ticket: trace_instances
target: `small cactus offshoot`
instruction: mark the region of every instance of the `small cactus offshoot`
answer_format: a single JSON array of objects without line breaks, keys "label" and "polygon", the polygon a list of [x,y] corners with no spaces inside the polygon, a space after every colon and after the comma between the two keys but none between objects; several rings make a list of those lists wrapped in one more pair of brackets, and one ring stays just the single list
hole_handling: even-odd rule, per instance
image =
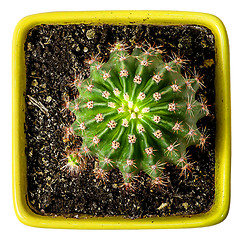
[{"label": "small cactus offshoot", "polygon": [[[94,171],[98,178],[105,179],[109,170],[117,167],[122,174],[125,186],[129,185],[138,175],[141,170],[149,175],[154,185],[163,185],[166,180],[163,171],[166,163],[171,163],[181,169],[181,175],[190,170],[191,165],[188,161],[187,146],[196,145],[203,149],[207,138],[205,131],[197,129],[197,121],[208,114],[206,100],[198,101],[194,97],[198,89],[203,86],[200,78],[196,73],[191,79],[181,75],[181,68],[185,66],[185,61],[176,55],[168,62],[163,61],[163,52],[157,47],[150,46],[145,50],[140,46],[136,46],[130,54],[125,44],[118,42],[112,46],[109,60],[105,63],[101,61],[98,56],[91,58],[88,62],[90,66],[90,77],[84,80],[76,79],[74,83],[79,92],[79,97],[68,104],[68,108],[76,115],[76,120],[71,127],[67,129],[65,139],[69,139],[69,134],[75,134],[83,138],[83,143],[80,150],[81,155],[89,154],[98,160],[98,166]],[[68,161],[77,160],[77,153],[68,156]],[[80,164],[73,162],[75,167]]]}]

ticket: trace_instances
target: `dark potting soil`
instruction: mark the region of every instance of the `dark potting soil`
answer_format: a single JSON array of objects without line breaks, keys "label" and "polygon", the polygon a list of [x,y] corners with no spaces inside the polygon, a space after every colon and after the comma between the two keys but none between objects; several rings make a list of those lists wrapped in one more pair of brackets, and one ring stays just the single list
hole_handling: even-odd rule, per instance
[{"label": "dark potting soil", "polygon": [[[25,46],[26,70],[27,77],[26,90],[26,132],[27,144],[26,148],[27,166],[28,199],[31,208],[36,212],[43,215],[63,215],[69,217],[78,217],[83,214],[89,214],[95,216],[104,216],[121,215],[131,218],[155,216],[184,215],[201,213],[209,210],[214,200],[215,146],[215,93],[214,89],[215,59],[214,37],[209,29],[198,26],[163,26],[141,25],[118,26],[106,25],[99,26],[79,25],[39,25],[29,31]],[[76,119],[71,113],[63,110],[64,96],[69,96],[72,100],[77,92],[71,85],[76,73],[86,79],[89,75],[89,67],[84,61],[97,54],[106,62],[109,57],[108,47],[117,41],[123,41],[131,46],[140,43],[162,45],[166,51],[165,60],[169,59],[173,52],[188,60],[186,69],[195,70],[202,75],[205,88],[199,90],[195,98],[199,99],[199,94],[207,98],[210,112],[209,116],[203,118],[197,123],[197,127],[206,127],[209,138],[204,151],[195,146],[189,147],[190,161],[193,165],[192,172],[186,176],[180,176],[181,170],[172,165],[167,164],[165,171],[171,183],[162,189],[151,188],[149,177],[141,171],[139,179],[135,184],[135,191],[127,191],[122,188],[122,177],[118,170],[112,170],[109,174],[109,180],[105,183],[96,180],[93,171],[95,164],[95,160],[90,160],[86,169],[79,175],[73,176],[63,169],[65,152],[66,148],[82,144],[82,139],[74,138],[69,142],[63,142],[64,128],[68,126]]]}]

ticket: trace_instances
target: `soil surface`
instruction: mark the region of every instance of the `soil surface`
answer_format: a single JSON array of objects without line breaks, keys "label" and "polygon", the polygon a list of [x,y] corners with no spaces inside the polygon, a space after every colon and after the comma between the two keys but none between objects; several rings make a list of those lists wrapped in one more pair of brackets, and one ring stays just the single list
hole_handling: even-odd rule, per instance
[{"label": "soil surface", "polygon": [[[30,207],[36,212],[43,215],[63,215],[69,217],[78,217],[85,213],[94,216],[106,216],[121,215],[132,218],[155,216],[182,215],[189,215],[209,211],[214,199],[215,148],[215,96],[214,87],[215,59],[214,36],[207,28],[196,26],[163,26],[141,25],[118,26],[106,25],[99,26],[79,25],[40,25],[30,30],[27,37],[25,48],[27,82],[26,93],[26,122],[25,126],[27,142],[26,150],[27,160],[28,196]],[[109,181],[104,183],[97,181],[93,173],[95,161],[90,160],[87,169],[77,176],[73,176],[63,169],[65,150],[73,145],[81,145],[83,140],[76,138],[69,142],[63,142],[64,133],[63,129],[76,119],[69,111],[63,111],[64,97],[69,96],[71,101],[77,93],[71,84],[76,74],[80,74],[86,79],[89,75],[89,67],[84,61],[97,54],[105,61],[109,59],[109,51],[108,47],[117,41],[123,41],[131,46],[145,42],[152,45],[162,46],[166,51],[165,60],[169,60],[173,52],[188,60],[186,69],[195,70],[202,75],[205,88],[198,90],[196,99],[201,94],[207,98],[210,114],[196,123],[198,127],[206,127],[209,138],[204,151],[195,146],[189,147],[190,161],[193,165],[192,172],[185,177],[180,175],[181,170],[172,165],[167,164],[165,171],[170,180],[170,184],[162,189],[151,188],[149,177],[141,171],[139,179],[135,184],[136,191],[125,191],[122,187],[122,177],[118,170],[112,170],[109,175]]]}]

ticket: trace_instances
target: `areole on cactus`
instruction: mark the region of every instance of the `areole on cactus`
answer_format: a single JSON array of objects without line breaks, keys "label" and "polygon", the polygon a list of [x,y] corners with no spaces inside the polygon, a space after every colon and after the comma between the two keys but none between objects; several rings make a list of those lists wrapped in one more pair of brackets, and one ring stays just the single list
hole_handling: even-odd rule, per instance
[{"label": "areole on cactus", "polygon": [[[195,95],[199,87],[203,86],[197,74],[191,78],[184,77],[181,72],[184,62],[181,58],[175,56],[170,62],[164,62],[160,48],[149,46],[146,50],[141,46],[136,46],[130,54],[127,47],[124,43],[118,42],[112,46],[109,59],[105,64],[96,56],[87,61],[90,65],[90,77],[84,80],[76,79],[74,83],[79,92],[79,96],[67,106],[76,116],[76,120],[70,129],[84,140],[80,150],[81,155],[90,155],[98,158],[99,166],[95,171],[99,178],[105,178],[107,171],[117,167],[123,175],[124,183],[129,185],[141,170],[148,174],[155,184],[164,184],[163,170],[166,163],[171,163],[182,169],[182,174],[189,169],[187,146],[198,145],[203,148],[207,137],[204,131],[200,131],[197,127],[197,121],[208,114],[208,109],[205,100],[197,101]],[[80,159],[77,163],[74,152],[68,161],[75,161],[75,167],[79,165]]]}]

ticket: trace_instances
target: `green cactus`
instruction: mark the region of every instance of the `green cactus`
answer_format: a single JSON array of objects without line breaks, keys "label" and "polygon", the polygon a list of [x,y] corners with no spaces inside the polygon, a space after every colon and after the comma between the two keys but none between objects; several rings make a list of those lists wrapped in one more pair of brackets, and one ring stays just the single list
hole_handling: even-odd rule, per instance
[{"label": "green cactus", "polygon": [[[76,115],[76,120],[68,131],[82,137],[83,143],[80,153],[84,156],[91,155],[97,158],[99,163],[95,171],[98,178],[105,179],[108,171],[114,168],[118,168],[122,174],[126,186],[130,186],[132,181],[142,170],[150,176],[154,184],[160,185],[164,183],[163,169],[166,163],[172,163],[181,169],[181,175],[191,168],[188,161],[187,146],[196,145],[203,147],[207,138],[204,131],[200,132],[196,125],[197,121],[208,114],[208,109],[205,101],[195,101],[195,95],[199,87],[203,86],[200,77],[196,75],[191,79],[182,76],[181,69],[184,65],[184,60],[176,56],[169,62],[164,62],[160,48],[150,46],[145,50],[140,46],[136,46],[130,55],[126,45],[119,42],[112,46],[109,60],[103,64],[97,56],[90,59],[90,78],[83,80],[76,78],[74,83],[79,92],[79,97],[68,104],[68,108]],[[75,162],[75,156],[68,159]]]}]

